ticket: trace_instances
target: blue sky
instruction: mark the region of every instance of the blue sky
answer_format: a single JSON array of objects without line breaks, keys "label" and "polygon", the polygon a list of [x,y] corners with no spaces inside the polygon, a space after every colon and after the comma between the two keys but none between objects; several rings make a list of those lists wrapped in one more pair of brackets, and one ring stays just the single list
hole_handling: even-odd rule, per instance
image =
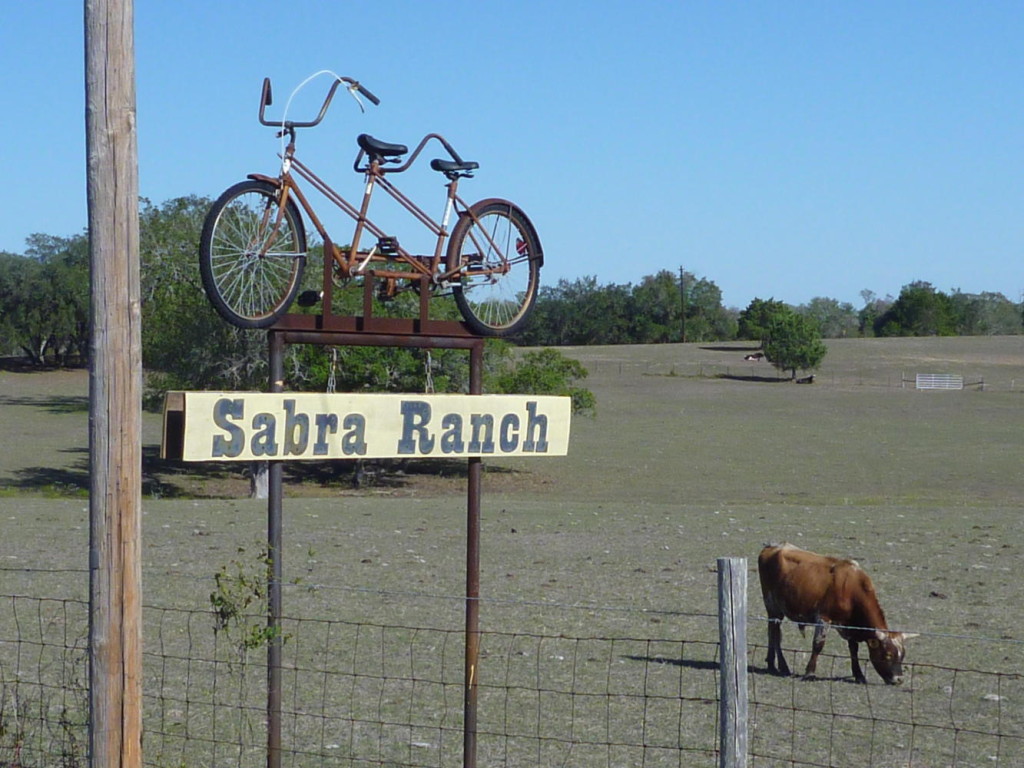
[{"label": "blue sky", "polygon": [[[323,68],[358,78],[383,101],[363,114],[348,97],[338,99],[321,127],[300,135],[299,154],[346,195],[358,196],[361,182],[351,170],[357,132],[411,145],[434,130],[482,168],[462,189],[468,199],[507,196],[528,210],[547,252],[543,282],[593,275],[602,283],[629,283],[662,269],[684,268],[719,285],[726,305],[743,308],[756,296],[798,304],[823,295],[862,306],[861,290],[896,295],[906,283],[925,279],[941,290],[994,291],[1021,300],[1024,238],[1024,2],[870,2],[642,2],[550,0],[412,2],[135,0],[140,193],[157,203],[185,194],[214,195],[249,172],[275,172],[277,140],[256,121],[260,82],[272,77],[277,109],[305,77]],[[7,183],[0,188],[0,250],[22,252],[29,234],[73,235],[86,223],[82,3],[65,0],[3,1],[0,54],[5,112],[0,153]],[[424,164],[402,180],[432,214],[440,203],[438,179]],[[296,96],[290,117],[314,107],[329,81],[322,78]],[[348,234],[348,222],[328,215],[328,230]]]}]

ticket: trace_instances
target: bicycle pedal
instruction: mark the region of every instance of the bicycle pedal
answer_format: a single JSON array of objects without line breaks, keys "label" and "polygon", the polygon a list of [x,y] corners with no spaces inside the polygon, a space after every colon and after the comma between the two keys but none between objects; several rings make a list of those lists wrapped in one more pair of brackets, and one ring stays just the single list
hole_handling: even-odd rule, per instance
[{"label": "bicycle pedal", "polygon": [[386,279],[377,284],[377,298],[379,302],[386,303],[395,299],[397,286],[395,280],[391,279]]},{"label": "bicycle pedal", "polygon": [[399,244],[397,238],[392,236],[386,236],[378,239],[377,246],[377,250],[380,255],[389,258],[397,258],[399,255]]},{"label": "bicycle pedal", "polygon": [[321,291],[311,290],[306,290],[298,295],[296,302],[300,307],[310,307],[315,305],[321,301],[323,294]]}]

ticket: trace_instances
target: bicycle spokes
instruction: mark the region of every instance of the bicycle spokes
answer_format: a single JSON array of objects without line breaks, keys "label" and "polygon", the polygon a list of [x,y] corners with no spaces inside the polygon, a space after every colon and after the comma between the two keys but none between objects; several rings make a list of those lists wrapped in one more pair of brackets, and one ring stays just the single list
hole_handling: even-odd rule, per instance
[{"label": "bicycle spokes", "polygon": [[468,323],[478,332],[493,336],[508,333],[522,323],[532,307],[536,296],[538,263],[531,255],[532,230],[522,213],[507,203],[495,201],[481,206],[462,220],[453,235],[453,246],[458,245],[460,272],[455,298]]},{"label": "bicycle spokes", "polygon": [[260,181],[247,181],[229,189],[214,205],[207,218],[200,244],[200,265],[204,286],[218,312],[231,322],[244,328],[267,327],[288,309],[299,286],[306,253],[305,236],[297,210],[291,204],[281,210],[276,191],[271,185]]}]

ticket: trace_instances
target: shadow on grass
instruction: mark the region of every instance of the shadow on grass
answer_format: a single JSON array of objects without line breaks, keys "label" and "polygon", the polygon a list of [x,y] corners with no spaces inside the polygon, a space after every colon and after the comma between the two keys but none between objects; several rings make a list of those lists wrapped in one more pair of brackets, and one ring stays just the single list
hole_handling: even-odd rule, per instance
[{"label": "shadow on grass", "polygon": [[[90,488],[89,456],[87,448],[74,448],[63,451],[76,456],[64,467],[27,467],[16,470],[10,479],[0,479],[0,485],[19,492],[35,493],[58,497],[87,496]],[[144,497],[171,498],[188,498],[197,496],[174,482],[175,476],[190,475],[190,480],[199,479],[207,482],[237,477],[239,472],[222,464],[194,465],[183,465],[179,462],[170,462],[160,459],[158,446],[143,447],[142,468],[142,493]]]},{"label": "shadow on grass", "polygon": [[[418,459],[413,461],[403,460],[375,461],[338,460],[332,461],[293,461],[285,464],[284,483],[338,489],[402,490],[416,485],[418,480],[426,478],[465,480],[468,475],[468,461],[452,459]],[[248,482],[251,465],[247,462],[185,462],[161,459],[158,446],[144,446],[142,450],[142,493],[143,497],[169,499],[198,498],[210,499],[237,498],[239,483]],[[64,451],[75,456],[65,467],[28,467],[16,470],[12,478],[0,478],[0,486],[19,492],[36,493],[58,497],[87,496],[90,486],[88,449],[75,448]],[[495,474],[517,474],[516,469],[487,466],[485,472]]]},{"label": "shadow on grass", "polygon": [[753,346],[736,346],[714,345],[702,345],[698,348],[705,351],[728,352],[732,353],[743,352],[753,352],[761,350],[761,346],[758,344]]},{"label": "shadow on grass", "polygon": [[771,671],[765,666],[748,665],[748,673],[755,674],[787,680],[794,680],[798,682],[811,684],[828,682],[833,683],[846,683],[859,685],[851,675],[824,676],[818,675],[807,677],[799,673],[793,673],[789,675],[784,675]]},{"label": "shadow on grass", "polygon": [[722,374],[717,374],[713,377],[727,380],[760,383],[790,383],[793,381],[789,378],[780,378],[776,376],[765,376]]},{"label": "shadow on grass", "polygon": [[89,477],[86,469],[42,467],[28,467],[16,471],[13,478],[0,480],[0,487],[25,492],[33,492],[55,497],[74,497],[87,495],[89,488]]},{"label": "shadow on grass", "polygon": [[[677,667],[705,671],[718,671],[720,667],[719,661],[709,660],[679,659],[646,656],[628,655],[623,659],[648,664],[662,664]],[[819,682],[832,682],[856,684],[852,676],[836,676],[832,677],[816,676],[808,678],[798,674],[786,676],[769,671],[766,666],[756,666],[752,664],[747,667],[748,673],[784,679],[794,679],[800,682],[812,683]]]},{"label": "shadow on grass", "polygon": [[54,363],[34,364],[26,357],[0,357],[0,371],[29,374],[50,372],[64,370],[80,369],[86,367],[83,365],[61,365]]},{"label": "shadow on grass", "polygon": [[89,408],[89,396],[44,396],[40,397],[24,396],[17,397],[5,396],[0,396],[0,406],[18,406],[39,408],[47,411],[52,414],[88,413]]},{"label": "shadow on grass", "polygon": [[690,669],[706,671],[717,671],[720,665],[717,661],[682,659],[673,659],[661,657],[653,657],[629,655],[624,657],[627,660],[652,664],[662,664]]},{"label": "shadow on grass", "polygon": [[[285,465],[286,482],[313,484],[325,487],[347,483],[354,487],[373,487],[385,489],[400,489],[413,485],[418,478],[467,479],[469,463],[464,459],[420,459],[401,459],[308,461],[295,461]],[[485,472],[495,474],[516,474],[517,470],[511,468],[487,466]]]}]

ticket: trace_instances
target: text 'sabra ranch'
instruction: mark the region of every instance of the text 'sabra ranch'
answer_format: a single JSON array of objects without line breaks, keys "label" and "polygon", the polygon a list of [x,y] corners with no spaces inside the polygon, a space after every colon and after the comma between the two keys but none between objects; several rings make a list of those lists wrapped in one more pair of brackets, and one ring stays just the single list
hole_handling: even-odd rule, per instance
[{"label": "text 'sabra ranch'", "polygon": [[185,393],[184,459],[196,461],[282,460],[405,457],[556,456],[568,453],[570,398],[508,395],[336,395],[301,393]]}]

